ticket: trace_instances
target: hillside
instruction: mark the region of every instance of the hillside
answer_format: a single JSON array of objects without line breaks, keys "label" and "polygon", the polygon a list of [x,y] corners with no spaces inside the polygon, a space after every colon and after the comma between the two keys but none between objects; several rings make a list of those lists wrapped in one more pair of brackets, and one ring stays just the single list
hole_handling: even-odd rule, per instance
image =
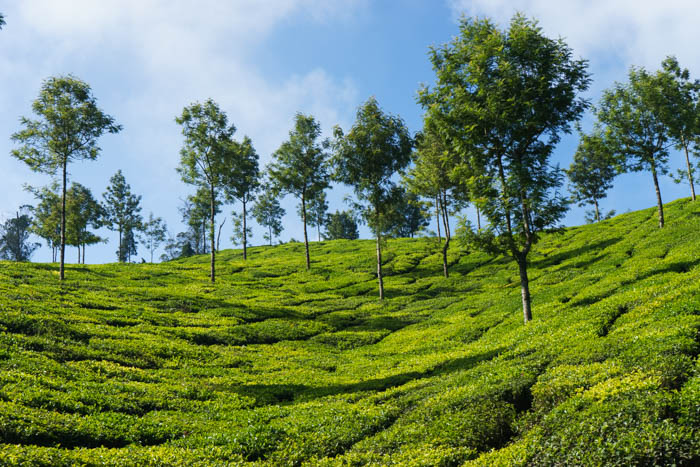
[{"label": "hillside", "polygon": [[451,250],[451,279],[442,278],[439,248],[436,239],[390,240],[386,248],[386,302],[377,301],[373,241],[337,241],[312,244],[312,271],[304,271],[303,244],[252,248],[245,264],[236,250],[220,254],[217,284],[207,283],[208,256],[160,265],[69,266],[65,285],[58,286],[56,265],[2,263],[0,270],[0,442],[0,464],[223,465],[250,462],[279,465],[361,465],[365,464],[458,465],[690,464],[700,461],[700,204],[682,200],[667,205],[667,227],[659,231],[654,208],[622,215],[601,224],[578,227],[545,236],[530,256],[534,322],[523,326],[517,266],[509,260]]}]

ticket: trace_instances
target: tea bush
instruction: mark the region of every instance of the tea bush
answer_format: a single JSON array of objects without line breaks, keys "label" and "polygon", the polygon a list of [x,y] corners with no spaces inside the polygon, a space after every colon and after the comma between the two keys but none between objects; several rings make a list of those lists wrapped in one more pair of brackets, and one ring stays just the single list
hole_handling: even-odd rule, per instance
[{"label": "tea bush", "polygon": [[441,247],[436,239],[396,239],[386,241],[386,301],[377,301],[373,242],[340,240],[312,243],[312,269],[305,271],[302,244],[251,247],[244,262],[239,251],[220,252],[217,284],[207,282],[209,257],[193,257],[165,264],[68,266],[66,282],[58,284],[56,265],[0,262],[0,465],[320,465],[698,465],[700,454],[700,205],[683,199],[667,205],[668,226],[658,230],[653,209],[622,215],[603,222],[545,235],[531,254],[530,277],[535,321],[523,326],[517,267],[510,259],[450,249],[451,278],[442,277]]}]

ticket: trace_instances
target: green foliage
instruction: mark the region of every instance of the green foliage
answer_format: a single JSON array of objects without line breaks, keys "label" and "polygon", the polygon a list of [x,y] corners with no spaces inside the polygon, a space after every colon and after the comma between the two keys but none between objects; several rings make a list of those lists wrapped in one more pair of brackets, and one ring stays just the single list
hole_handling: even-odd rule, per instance
[{"label": "green foliage", "polygon": [[110,179],[110,184],[103,195],[104,201],[104,221],[107,228],[119,232],[119,245],[116,254],[119,262],[128,262],[131,254],[135,254],[136,243],[135,232],[143,229],[140,202],[142,196],[133,194],[130,186],[126,181],[122,171],[118,170]]},{"label": "green foliage", "polygon": [[339,212],[337,209],[336,212],[328,215],[326,221],[325,228],[326,232],[324,238],[328,240],[337,240],[341,239],[354,240],[359,238],[358,226],[355,217],[351,211],[345,211]]},{"label": "green foliage", "polygon": [[[185,139],[181,151],[180,165],[176,169],[184,182],[195,186],[200,190],[207,190],[207,196],[210,206],[209,213],[210,229],[209,227],[211,260],[210,267],[210,281],[215,282],[215,219],[222,190],[226,188],[231,176],[240,166],[240,155],[250,155],[250,151],[254,152],[247,138],[240,146],[231,140],[236,129],[233,124],[229,125],[227,116],[211,98],[203,104],[197,102],[185,107],[181,115],[174,120],[182,127],[182,133]],[[238,186],[229,188],[237,192]]]},{"label": "green foliage", "polygon": [[116,124],[113,118],[100,110],[88,84],[71,75],[52,77],[44,81],[38,97],[32,104],[32,110],[37,117],[36,121],[22,116],[19,123],[25,128],[11,135],[13,140],[22,146],[10,152],[12,156],[24,162],[34,171],[46,173],[55,176],[61,174],[61,190],[62,200],[60,230],[60,280],[64,280],[64,262],[66,239],[66,217],[65,207],[67,184],[67,166],[71,161],[84,159],[95,160],[101,151],[96,141],[104,132],[115,133],[121,131],[121,126]]},{"label": "green foliage", "polygon": [[276,194],[290,194],[300,200],[300,213],[304,228],[304,236],[306,259],[306,268],[310,269],[310,260],[307,229],[308,220],[307,203],[321,194],[329,186],[328,159],[327,150],[329,146],[328,140],[318,141],[321,134],[320,124],[312,116],[298,113],[295,116],[295,128],[289,132],[289,139],[283,143],[273,155],[273,161],[268,167],[269,176]]},{"label": "green foliage", "polygon": [[337,240],[319,243],[314,270],[298,270],[301,243],[251,248],[245,263],[239,251],[220,251],[221,267],[216,288],[201,279],[208,275],[208,256],[197,256],[161,264],[68,266],[70,274],[60,291],[53,286],[56,266],[2,262],[0,277],[0,464],[18,465],[426,465],[695,465],[700,459],[700,318],[699,207],[687,199],[666,206],[673,219],[662,232],[656,226],[652,208],[543,236],[532,252],[530,270],[539,319],[524,327],[514,313],[519,307],[518,269],[504,256],[491,257],[481,252],[450,252],[451,278],[441,277],[441,248],[433,239],[388,239],[385,246],[386,299],[376,301],[372,240]]},{"label": "green foliage", "polygon": [[396,203],[397,192],[396,185],[392,179],[396,172],[404,169],[409,163],[414,142],[404,122],[400,117],[387,114],[380,108],[375,98],[371,97],[357,110],[355,123],[346,135],[338,125],[334,130],[334,152],[332,163],[334,170],[333,178],[337,181],[352,186],[358,200],[355,209],[366,221],[377,237],[377,274],[380,300],[384,298],[384,291],[382,273],[381,236],[390,226],[392,213],[391,206]]},{"label": "green foliage", "polygon": [[283,229],[282,218],[285,214],[285,210],[280,205],[278,198],[270,187],[263,187],[262,192],[258,198],[256,203],[253,207],[253,215],[259,225],[268,229],[268,233],[264,234],[264,238],[268,241],[270,246],[272,246],[273,239],[279,236]]},{"label": "green foliage", "polygon": [[616,161],[612,152],[606,143],[604,136],[600,128],[596,128],[591,135],[580,133],[580,141],[574,156],[574,160],[567,172],[572,188],[573,200],[581,206],[588,204],[593,204],[595,208],[595,222],[601,221],[598,202],[607,196],[607,192],[612,186],[613,180],[617,174]]},{"label": "green foliage", "polygon": [[[317,195],[310,199],[307,207],[308,217],[307,222],[310,227],[317,227],[318,241],[321,241],[321,228],[326,224],[326,214],[328,210],[328,204],[325,191],[321,191]],[[303,215],[300,211],[299,216]]]},{"label": "green foliage", "polygon": [[527,274],[527,255],[542,231],[557,226],[567,210],[567,201],[559,193],[563,176],[559,168],[550,166],[550,157],[562,134],[570,131],[571,124],[581,116],[589,103],[576,95],[587,89],[590,82],[586,61],[572,59],[572,50],[560,39],[555,40],[545,37],[537,23],[518,14],[513,17],[508,30],[500,31],[489,20],[463,19],[460,28],[460,35],[450,43],[431,51],[431,60],[438,79],[434,88],[421,89],[419,100],[427,111],[427,118],[462,161],[454,171],[490,222],[486,228],[476,231],[466,231],[463,240],[472,247],[512,256],[520,268],[524,321],[531,320],[530,297]]},{"label": "green foliage", "polygon": [[143,225],[141,241],[146,245],[150,253],[150,262],[153,263],[153,252],[166,240],[167,230],[167,226],[161,217],[155,217],[152,212],[151,212],[147,221]]},{"label": "green foliage", "polygon": [[[674,91],[681,93],[680,85],[674,90],[674,82],[669,72],[658,72],[652,75],[643,68],[630,67],[627,83],[615,83],[613,88],[604,92],[596,112],[598,120],[604,125],[607,144],[620,162],[623,171],[637,172],[642,171],[651,172],[657,198],[659,222],[659,227],[663,227],[665,222],[658,175],[668,174],[669,149],[672,145],[671,127],[675,129],[674,134],[679,138],[688,131],[687,127],[677,121],[678,116],[671,116],[675,111],[686,117],[695,110],[686,108],[689,104],[673,97]],[[692,118],[686,125],[694,125]]]},{"label": "green foliage", "polygon": [[15,216],[6,220],[0,227],[0,259],[4,259],[14,261],[29,261],[33,253],[40,245],[29,241],[32,221],[28,206],[23,206],[17,211]]},{"label": "green foliage", "polygon": [[33,218],[31,228],[31,232],[45,240],[48,247],[52,248],[53,258],[54,263],[56,260],[56,252],[61,243],[61,197],[58,185],[55,183],[49,187],[43,187],[40,189],[29,187],[25,188],[32,193],[39,202],[33,209]]}]

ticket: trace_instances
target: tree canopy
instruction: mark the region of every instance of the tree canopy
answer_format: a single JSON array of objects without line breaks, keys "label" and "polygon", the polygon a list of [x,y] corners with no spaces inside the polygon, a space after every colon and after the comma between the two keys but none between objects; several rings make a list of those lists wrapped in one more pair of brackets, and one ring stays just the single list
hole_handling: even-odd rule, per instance
[{"label": "tree canopy", "polygon": [[385,113],[380,107],[376,99],[371,96],[357,111],[355,122],[346,135],[338,125],[334,130],[334,153],[332,161],[334,169],[334,179],[345,184],[352,186],[359,201],[358,210],[376,234],[377,258],[377,272],[380,299],[384,299],[381,250],[381,238],[389,220],[390,208],[396,185],[392,177],[410,163],[413,146],[413,139],[403,120],[399,117]]},{"label": "tree canopy", "polygon": [[9,218],[2,224],[0,224],[0,259],[4,259],[14,261],[29,261],[33,253],[40,245],[30,241],[30,237],[32,220],[29,206],[23,206],[16,212],[15,216]]},{"label": "tree canopy", "polygon": [[[240,232],[248,232],[249,228],[247,224],[247,205],[255,199],[255,194],[259,188],[260,182],[259,157],[253,146],[250,138],[245,136],[242,142],[232,141],[229,148],[232,157],[230,170],[224,176],[224,190],[227,200],[232,201],[240,201],[242,205],[242,210],[239,217],[241,225]],[[247,260],[247,243],[248,235],[243,235],[239,237],[243,246],[243,257]]]},{"label": "tree canopy", "polygon": [[71,75],[48,78],[43,82],[38,98],[32,103],[32,110],[38,119],[21,117],[20,122],[24,128],[12,135],[12,140],[21,146],[12,151],[11,155],[24,162],[34,171],[46,173],[54,176],[60,173],[62,182],[61,187],[62,196],[61,215],[60,266],[59,278],[63,281],[66,238],[66,210],[67,166],[72,160],[95,160],[101,151],[97,143],[99,137],[106,132],[115,134],[121,130],[112,117],[106,114],[99,108],[88,84]]},{"label": "tree canopy", "polygon": [[135,239],[133,235],[134,231],[141,230],[143,220],[141,214],[141,197],[132,193],[130,185],[126,182],[125,177],[120,169],[110,179],[110,184],[103,195],[104,201],[104,216],[105,226],[112,231],[116,230],[119,234],[119,245],[116,253],[119,262],[126,262],[128,254],[124,247],[124,240],[125,236],[129,236],[129,252],[133,251]]},{"label": "tree canopy", "polygon": [[321,133],[320,125],[313,116],[296,113],[294,128],[289,133],[289,137],[273,155],[273,161],[268,167],[269,174],[275,190],[279,193],[292,195],[300,200],[300,209],[304,230],[304,236],[306,259],[306,268],[310,269],[310,259],[307,228],[307,202],[315,197],[329,186],[328,157],[329,140],[319,140]]},{"label": "tree canopy", "polygon": [[596,112],[599,122],[605,126],[607,143],[620,162],[623,171],[637,172],[646,170],[651,173],[657,201],[659,228],[664,227],[664,212],[658,175],[668,174],[669,149],[672,145],[669,119],[665,118],[668,109],[664,97],[664,85],[667,78],[660,74],[652,75],[643,68],[631,67],[628,74],[628,83],[618,83],[604,92]]},{"label": "tree canopy", "polygon": [[215,218],[220,191],[224,186],[226,178],[234,169],[235,154],[231,149],[232,137],[236,129],[233,124],[229,124],[227,116],[211,98],[203,103],[196,102],[184,108],[182,114],[174,120],[181,126],[184,139],[181,155],[180,164],[177,170],[184,182],[199,187],[205,187],[209,190],[210,212],[210,230],[211,252],[210,280],[215,283],[215,257],[216,253],[215,238]]},{"label": "tree canopy", "polygon": [[562,133],[570,132],[572,123],[579,118],[589,103],[577,94],[587,89],[590,81],[586,61],[573,59],[571,50],[562,39],[552,39],[545,37],[537,23],[517,13],[506,30],[500,30],[488,19],[462,19],[459,36],[447,45],[431,49],[430,58],[437,76],[435,87],[420,90],[419,100],[426,110],[427,115],[461,161],[455,169],[473,198],[489,220],[489,225],[477,231],[465,230],[465,240],[473,246],[495,253],[511,255],[519,265],[524,319],[527,323],[532,317],[527,269],[527,256],[539,233],[558,224],[567,210],[567,200],[558,193],[563,177],[561,170],[550,165],[550,156]]},{"label": "tree canopy", "polygon": [[594,218],[597,223],[601,218],[599,207],[599,201],[605,198],[608,190],[612,188],[612,183],[617,173],[617,165],[614,155],[606,143],[605,138],[600,128],[596,128],[590,135],[580,133],[580,141],[574,156],[574,160],[567,171],[571,186],[573,200],[581,206],[588,204],[594,204]]}]

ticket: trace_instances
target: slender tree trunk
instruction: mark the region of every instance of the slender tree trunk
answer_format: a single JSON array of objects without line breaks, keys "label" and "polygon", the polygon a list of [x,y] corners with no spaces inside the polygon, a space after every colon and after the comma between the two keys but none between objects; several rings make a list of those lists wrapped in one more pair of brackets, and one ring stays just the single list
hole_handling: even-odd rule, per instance
[{"label": "slender tree trunk", "polygon": [[272,246],[272,231],[271,226],[268,226],[269,230],[269,245]]},{"label": "slender tree trunk", "polygon": [[652,162],[651,169],[654,183],[657,199],[658,207],[659,225],[660,229],[664,227],[664,218],[663,205],[660,190],[656,169],[654,164]]},{"label": "slender tree trunk", "polygon": [[220,249],[220,240],[222,229],[225,223],[226,219],[225,217],[224,220],[220,225],[218,231],[216,245],[216,247],[217,253]]},{"label": "slender tree trunk", "polygon": [[215,257],[216,253],[215,242],[215,196],[214,187],[212,184],[210,187],[210,211],[211,217],[210,230],[211,252],[211,267],[210,278],[212,283],[216,282],[215,281]]},{"label": "slender tree trunk", "polygon": [[442,214],[444,226],[445,234],[445,242],[443,246],[442,252],[443,260],[443,270],[445,278],[449,278],[447,255],[448,250],[451,237],[451,232],[449,228],[449,221],[446,203],[446,196],[444,196],[441,203],[442,209]]},{"label": "slender tree trunk", "polygon": [[303,194],[301,199],[302,203],[302,212],[304,232],[305,251],[306,255],[306,269],[309,270],[310,268],[310,261],[309,248],[307,232],[307,219],[305,194]]},{"label": "slender tree trunk", "polygon": [[595,209],[595,216],[596,222],[600,222],[600,218],[598,200],[595,198],[593,198],[594,205]]},{"label": "slender tree trunk", "polygon": [[320,223],[317,219],[317,228],[318,238],[318,242],[322,241],[321,240],[320,227]]},{"label": "slender tree trunk", "polygon": [[85,263],[85,256],[86,248],[86,244],[83,244],[82,262],[83,266]]},{"label": "slender tree trunk", "polygon": [[243,208],[243,214],[242,218],[243,224],[243,240],[242,238],[243,246],[243,256],[244,260],[247,260],[247,225],[246,220],[247,216],[246,207],[246,202],[244,201],[242,202]]},{"label": "slender tree trunk", "polygon": [[480,215],[480,211],[478,206],[474,206],[476,207],[477,223],[477,227],[479,231],[481,228]]},{"label": "slender tree trunk", "polygon": [[521,287],[522,300],[524,320],[525,325],[532,320],[531,302],[528,277],[527,272],[527,262],[526,258],[521,258],[520,256],[516,258],[519,268]]},{"label": "slender tree trunk", "polygon": [[436,195],[435,200],[435,208],[436,218],[437,230],[439,242],[443,241],[442,240],[441,236],[440,223],[440,210],[439,195]]},{"label": "slender tree trunk", "polygon": [[379,216],[377,208],[375,206],[375,212],[377,212],[376,235],[376,242],[377,264],[377,273],[379,288],[379,296],[380,300],[384,300],[384,289],[382,269],[381,241],[381,229],[379,220]]},{"label": "slender tree trunk", "polygon": [[681,141],[684,148],[687,167],[687,171],[689,183],[690,184],[692,200],[694,201],[696,200],[696,196],[694,188],[694,183],[691,166],[689,158],[689,154],[687,144],[685,138],[681,137]]},{"label": "slender tree trunk", "polygon": [[67,173],[67,159],[63,161],[62,170],[62,197],[61,220],[61,234],[60,257],[59,279],[62,281],[65,277],[64,269],[65,265],[65,256],[66,234],[66,195]]},{"label": "slender tree trunk", "polygon": [[120,223],[118,231],[119,233],[119,238],[118,257],[118,262],[123,262],[122,247],[122,227]]}]

